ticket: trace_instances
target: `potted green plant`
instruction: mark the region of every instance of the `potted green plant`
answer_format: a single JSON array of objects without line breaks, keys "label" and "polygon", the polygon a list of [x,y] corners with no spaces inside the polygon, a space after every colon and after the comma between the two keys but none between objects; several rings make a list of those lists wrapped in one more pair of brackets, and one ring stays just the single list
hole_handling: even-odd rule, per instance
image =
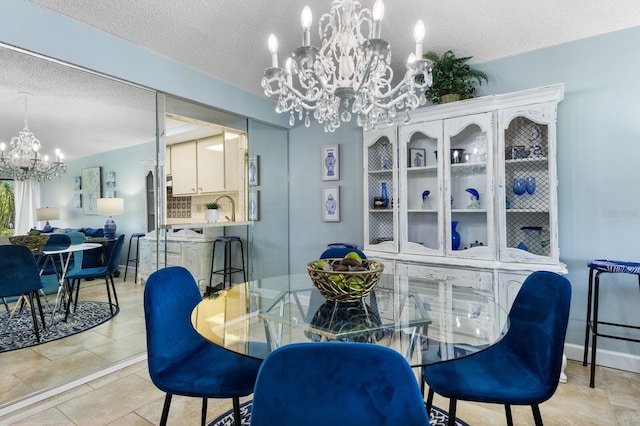
[{"label": "potted green plant", "polygon": [[467,63],[472,57],[458,57],[450,50],[440,56],[432,51],[425,54],[424,58],[431,60],[433,63],[432,73],[433,83],[425,92],[427,99],[436,104],[456,101],[462,99],[467,99],[475,97],[476,85],[481,85],[483,80],[488,83],[488,78],[486,74],[479,70],[473,68]]},{"label": "potted green plant", "polygon": [[216,222],[219,218],[219,204],[215,202],[205,203],[206,210],[205,213],[205,219],[208,221],[212,222]]}]

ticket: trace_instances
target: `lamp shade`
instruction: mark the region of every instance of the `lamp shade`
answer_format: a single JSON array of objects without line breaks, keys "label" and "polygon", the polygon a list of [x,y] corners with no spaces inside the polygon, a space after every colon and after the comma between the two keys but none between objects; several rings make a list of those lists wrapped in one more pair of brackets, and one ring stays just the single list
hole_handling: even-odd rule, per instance
[{"label": "lamp shade", "polygon": [[97,201],[97,213],[100,215],[119,215],[124,213],[124,200],[121,198],[99,198]]},{"label": "lamp shade", "polygon": [[36,211],[36,216],[38,221],[42,221],[57,220],[59,219],[59,209],[57,208],[46,207],[44,208],[37,208]]}]

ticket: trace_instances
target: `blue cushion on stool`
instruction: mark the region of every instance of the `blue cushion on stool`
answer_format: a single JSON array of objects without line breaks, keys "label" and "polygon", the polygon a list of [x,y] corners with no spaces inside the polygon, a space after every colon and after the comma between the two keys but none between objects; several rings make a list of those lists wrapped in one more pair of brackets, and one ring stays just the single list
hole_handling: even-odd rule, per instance
[{"label": "blue cushion on stool", "polygon": [[640,275],[640,263],[635,262],[631,262],[612,260],[597,259],[592,261],[588,262],[588,268],[594,269],[605,272],[614,273],[623,273]]},{"label": "blue cushion on stool", "polygon": [[240,241],[240,237],[236,236],[221,236],[216,238],[216,241],[223,242]]}]

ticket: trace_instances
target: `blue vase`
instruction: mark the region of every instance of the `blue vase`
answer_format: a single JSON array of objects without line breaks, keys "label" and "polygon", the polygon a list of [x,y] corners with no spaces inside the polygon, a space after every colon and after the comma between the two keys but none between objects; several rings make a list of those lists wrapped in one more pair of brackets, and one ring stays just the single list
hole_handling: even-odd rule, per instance
[{"label": "blue vase", "polygon": [[451,232],[452,240],[452,250],[458,250],[460,246],[460,235],[457,231],[456,228],[458,223],[457,221],[453,221],[451,222],[452,228],[452,234]]},{"label": "blue vase", "polygon": [[387,184],[386,182],[382,182],[381,185],[381,196],[383,200],[383,204],[384,208],[388,208],[389,204],[389,200],[387,190]]}]

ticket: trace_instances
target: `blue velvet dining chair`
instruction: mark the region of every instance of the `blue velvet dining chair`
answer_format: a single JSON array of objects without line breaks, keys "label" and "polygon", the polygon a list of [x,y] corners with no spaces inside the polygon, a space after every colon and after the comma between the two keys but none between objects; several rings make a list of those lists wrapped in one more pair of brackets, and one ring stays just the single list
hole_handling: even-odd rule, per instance
[{"label": "blue velvet dining chair", "polygon": [[496,344],[480,352],[466,357],[427,366],[425,370],[425,379],[429,388],[426,408],[431,409],[434,392],[450,399],[449,425],[454,425],[457,400],[504,404],[508,425],[512,425],[511,405],[528,405],[532,407],[535,425],[543,425],[539,405],[549,399],[556,390],[561,372],[564,344],[570,308],[571,286],[567,279],[553,272],[537,271],[528,276],[516,297],[509,314],[509,329],[503,338]]},{"label": "blue velvet dining chair", "polygon": [[241,426],[239,398],[252,394],[261,360],[238,354],[217,346],[207,341],[196,332],[191,322],[191,312],[202,299],[195,280],[188,270],[180,266],[162,268],[150,275],[146,283],[144,293],[144,305],[147,341],[148,368],[153,384],[166,393],[160,424],[165,425],[167,421],[172,395],[178,395],[202,398],[202,426],[206,420],[207,398],[232,398],[235,424]]},{"label": "blue velvet dining chair", "polygon": [[296,425],[314,426],[339,425],[400,425],[405,426],[430,424],[416,377],[409,364],[401,354],[387,347],[368,343],[336,342],[320,342],[316,343],[296,343],[283,346],[270,353],[264,360],[257,377],[254,393],[250,426]]},{"label": "blue velvet dining chair", "polygon": [[[35,258],[31,250],[25,246],[17,245],[0,245],[0,288],[0,297],[25,296],[29,304],[37,342],[40,340],[39,328],[35,310],[34,299],[37,304],[43,327],[45,329],[45,323],[44,316],[38,292],[43,288],[43,285]],[[16,303],[22,303],[21,299]]]},{"label": "blue velvet dining chair", "polygon": [[[113,298],[115,302],[115,307],[119,306],[116,289],[113,277],[118,268],[125,235],[121,234],[116,240],[110,253],[105,265],[96,267],[75,269],[69,272],[66,277],[69,283],[70,293],[75,289],[76,294],[74,304],[74,310],[77,305],[79,294],[81,280],[89,278],[104,278],[111,314],[115,314],[112,300],[111,291],[113,291]],[[68,306],[65,318],[66,319],[70,310],[70,306]]]}]

